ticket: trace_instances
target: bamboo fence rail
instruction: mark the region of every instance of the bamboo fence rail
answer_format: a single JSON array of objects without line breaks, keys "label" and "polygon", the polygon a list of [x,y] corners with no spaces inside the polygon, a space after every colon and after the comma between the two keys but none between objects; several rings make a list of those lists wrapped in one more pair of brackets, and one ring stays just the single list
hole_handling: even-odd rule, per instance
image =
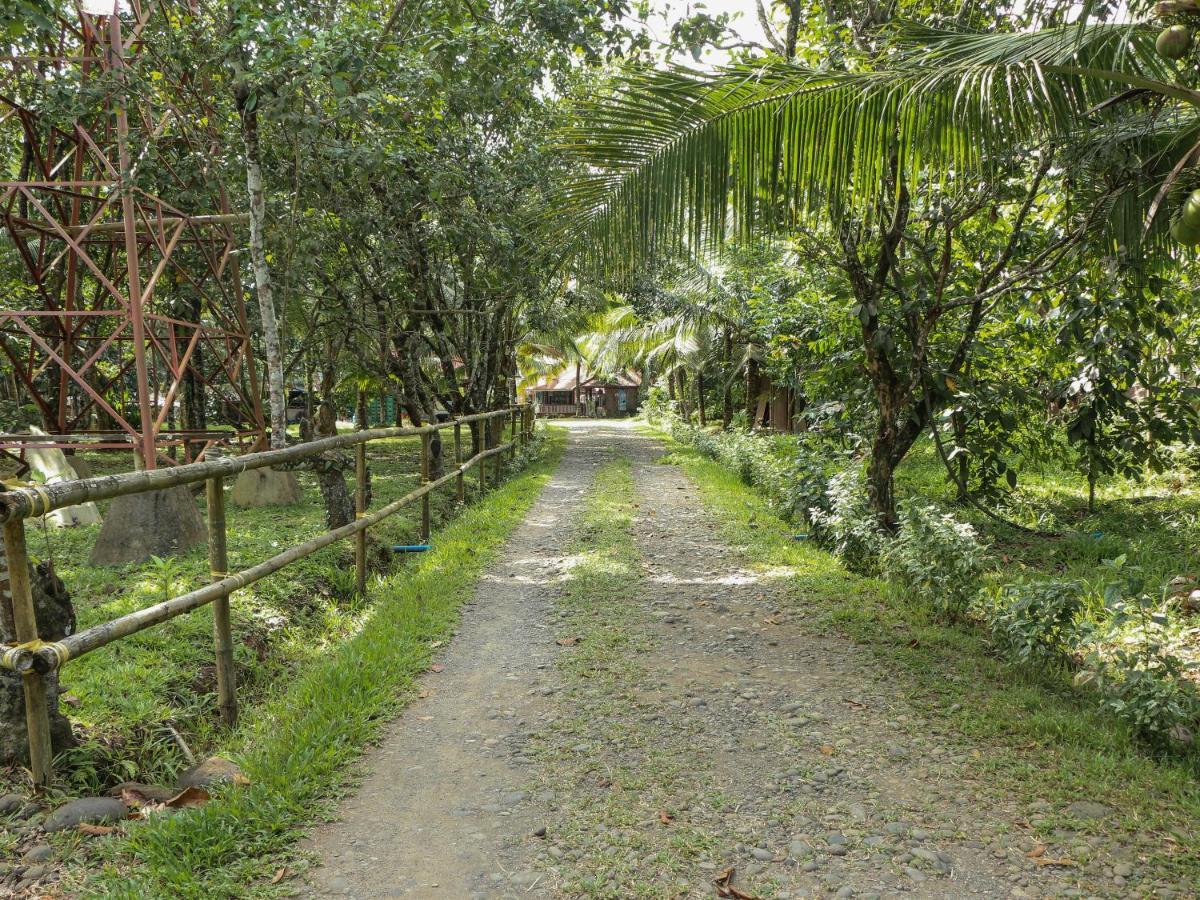
[{"label": "bamboo fence rail", "polygon": [[[487,460],[495,460],[494,478],[498,482],[504,453],[512,456],[533,436],[534,419],[532,406],[519,406],[424,426],[368,429],[278,449],[160,469],[140,471],[36,487],[19,487],[0,493],[0,518],[8,563],[17,645],[0,644],[0,666],[22,674],[33,781],[39,789],[50,785],[53,775],[45,676],[72,659],[206,605],[213,604],[218,708],[225,724],[234,725],[238,714],[229,595],[337,541],[354,537],[356,589],[364,594],[366,586],[366,531],[415,501],[421,500],[420,536],[425,543],[430,537],[430,494],[454,480],[457,500],[465,500],[464,475],[477,466],[481,493],[487,487]],[[75,504],[202,482],[206,486],[209,554],[212,580],[208,585],[51,642],[39,641],[27,563],[24,520]],[[355,520],[295,546],[240,572],[227,573],[224,478],[257,468],[298,463],[332,449],[355,447]],[[421,437],[420,487],[373,512],[366,509],[366,447],[370,441],[407,436]],[[454,429],[454,466],[437,479],[430,479],[432,435],[446,429]],[[462,426],[481,422],[479,452],[463,460]],[[495,421],[502,430],[495,446],[486,447]],[[503,440],[503,424],[510,426],[508,441]]]}]

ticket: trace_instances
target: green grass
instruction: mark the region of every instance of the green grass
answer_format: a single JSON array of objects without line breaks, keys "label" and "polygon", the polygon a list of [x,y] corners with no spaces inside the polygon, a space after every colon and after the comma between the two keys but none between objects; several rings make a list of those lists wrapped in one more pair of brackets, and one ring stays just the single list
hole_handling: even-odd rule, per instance
[{"label": "green grass", "polygon": [[[555,790],[557,807],[551,830],[560,845],[579,851],[578,857],[562,864],[560,894],[573,897],[665,897],[686,893],[698,859],[717,850],[710,835],[683,824],[669,831],[641,829],[640,823],[657,820],[658,810],[669,806],[678,786],[692,776],[697,763],[687,751],[687,735],[674,734],[667,741],[639,719],[655,705],[646,699],[646,659],[656,648],[648,632],[646,607],[630,600],[644,591],[638,549],[632,531],[636,494],[629,460],[621,456],[600,468],[580,510],[579,524],[571,542],[571,576],[556,603],[561,620],[559,639],[577,639],[559,658],[568,715],[559,716],[535,739],[540,787]],[[579,753],[579,743],[604,746],[603,753]],[[594,839],[601,825],[605,829],[603,841]],[[590,789],[600,778],[607,787]]]},{"label": "green grass", "polygon": [[[1017,490],[1002,497],[998,510],[1020,524],[1060,535],[1050,538],[1024,534],[998,523],[969,506],[955,506],[955,515],[972,524],[997,555],[1007,580],[1022,574],[1079,579],[1099,586],[1106,576],[1099,571],[1102,560],[1126,555],[1129,563],[1140,568],[1151,593],[1158,593],[1174,579],[1184,579],[1169,588],[1168,593],[1186,592],[1200,583],[1200,568],[1197,564],[1196,548],[1200,543],[1200,489],[1193,473],[1183,467],[1140,479],[1113,477],[1100,482],[1095,511],[1087,511],[1087,486],[1082,474],[1047,462],[1021,470]],[[951,505],[955,492],[930,441],[916,446],[896,473],[899,496],[918,494]]]},{"label": "green grass", "polygon": [[[276,866],[294,857],[299,831],[325,812],[348,777],[347,768],[386,721],[411,699],[413,681],[428,665],[433,645],[450,637],[460,604],[470,596],[477,578],[524,515],[551,474],[563,447],[563,432],[554,429],[541,459],[450,521],[434,535],[433,550],[371,585],[369,603],[341,604],[318,615],[316,624],[288,636],[295,648],[285,662],[265,660],[263,672],[287,673],[287,677],[263,680],[249,699],[243,694],[243,723],[233,732],[203,729],[204,752],[219,752],[240,762],[251,786],[225,792],[201,809],[146,823],[131,823],[124,837],[86,844],[78,837],[59,837],[58,857],[85,863],[69,870],[66,885],[91,893],[123,897],[181,897],[250,896],[277,892],[267,883]],[[208,653],[207,615],[195,615],[178,620],[179,631],[156,645],[152,631],[146,647],[126,651],[131,658],[103,691],[106,695],[142,676],[153,681],[141,700],[106,696],[113,709],[151,715],[161,696]],[[169,657],[162,662],[170,674],[161,676],[137,656],[165,645]],[[388,488],[382,470],[375,477],[376,503],[386,502]],[[258,540],[290,541],[286,533],[259,531]],[[74,686],[84,681],[77,672],[67,669]],[[258,511],[273,522],[284,514]],[[400,524],[391,533],[398,537],[405,526]],[[256,511],[237,511],[250,519]]]},{"label": "green grass", "polygon": [[[203,609],[110,645],[68,664],[62,682],[74,705],[69,711],[81,745],[61,756],[56,765],[67,792],[97,791],[124,780],[171,782],[186,760],[168,728],[174,728],[198,755],[206,754],[220,738],[215,707],[211,609]],[[353,632],[365,609],[354,591],[351,544],[343,541],[235,594],[232,611],[239,702],[250,707],[267,697],[271,685],[286,680]],[[31,553],[38,559],[51,559],[73,597],[80,630],[205,584],[210,576],[205,546],[165,562],[106,567],[90,565],[88,557],[100,526],[54,530],[32,526],[28,533]],[[303,500],[293,507],[242,509],[226,503],[230,571],[244,568],[325,531],[324,510],[314,476],[300,471]],[[373,510],[409,492],[419,484],[420,439],[404,438],[374,442],[368,447]],[[372,537],[384,545],[417,542],[420,506],[414,503],[371,530]],[[125,471],[129,460],[125,454],[93,452],[85,456],[94,475]],[[458,511],[452,487],[431,496],[431,516],[435,528]],[[467,477],[468,500],[474,495],[475,477]],[[384,573],[375,570],[368,576],[376,585]]]},{"label": "green grass", "polygon": [[888,590],[881,581],[848,574],[835,557],[793,538],[794,528],[780,518],[766,499],[725,468],[661,434],[670,448],[668,460],[681,466],[700,488],[704,502],[722,524],[723,536],[750,565],[761,571],[790,566],[799,571],[790,584],[796,601],[810,610],[806,622],[847,635],[904,685],[915,707],[959,733],[980,748],[979,774],[984,785],[998,795],[1056,803],[1085,798],[1111,806],[1117,814],[1090,826],[1131,844],[1183,884],[1194,885],[1200,880],[1200,838],[1193,827],[1200,814],[1200,772],[1194,758],[1167,759],[1152,757],[1121,723],[1095,709],[1090,699],[1071,692],[1062,673],[1007,665],[990,654],[979,632],[937,622],[926,609],[909,602],[900,591]]}]

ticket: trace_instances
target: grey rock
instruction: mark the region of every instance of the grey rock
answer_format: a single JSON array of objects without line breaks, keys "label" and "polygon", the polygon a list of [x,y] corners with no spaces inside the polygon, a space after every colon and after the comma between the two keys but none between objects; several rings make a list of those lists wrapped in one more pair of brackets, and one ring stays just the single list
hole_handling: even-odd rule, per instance
[{"label": "grey rock", "polygon": [[1131,876],[1133,872],[1133,866],[1129,863],[1123,862],[1114,865],[1113,870],[1115,875],[1123,878],[1127,878]]},{"label": "grey rock", "polygon": [[43,826],[45,831],[54,832],[72,828],[84,823],[93,824],[103,824],[118,821],[125,816],[126,810],[124,803],[114,798],[106,797],[76,799],[54,810],[46,819]]},{"label": "grey rock", "polygon": [[177,788],[181,791],[189,787],[206,788],[217,785],[236,782],[242,778],[242,772],[238,765],[227,759],[213,756],[185,771],[178,779]]},{"label": "grey rock", "polygon": [[1088,820],[1104,818],[1113,813],[1110,808],[1102,804],[1091,801],[1081,800],[1069,804],[1065,809],[1065,813],[1082,820]]},{"label": "grey rock", "polygon": [[751,848],[750,854],[757,860],[762,861],[770,861],[773,857],[773,853],[768,849],[759,847]]},{"label": "grey rock", "polygon": [[25,801],[21,795],[11,793],[0,796],[0,815],[5,816],[11,815],[21,809]]},{"label": "grey rock", "polygon": [[926,880],[926,875],[919,870],[911,867],[905,867],[904,872],[908,877],[914,881],[921,882]]},{"label": "grey rock", "polygon": [[28,850],[21,858],[23,863],[41,863],[46,862],[53,858],[54,854],[54,850],[52,846],[48,844],[38,844]]},{"label": "grey rock", "polygon": [[28,868],[22,874],[22,880],[26,882],[33,882],[43,877],[49,870],[47,866],[41,865],[36,865]]},{"label": "grey rock", "polygon": [[903,822],[889,822],[884,825],[884,832],[891,835],[902,835],[908,832],[909,827],[907,823]]},{"label": "grey rock", "polygon": [[333,893],[340,894],[349,894],[351,887],[348,879],[339,875],[329,879],[327,883],[328,890]]}]

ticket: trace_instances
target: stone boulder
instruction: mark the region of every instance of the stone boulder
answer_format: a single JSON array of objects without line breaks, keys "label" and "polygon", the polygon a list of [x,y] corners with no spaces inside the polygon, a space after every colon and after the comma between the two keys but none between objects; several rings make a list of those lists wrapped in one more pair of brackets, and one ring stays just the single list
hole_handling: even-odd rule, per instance
[{"label": "stone boulder", "polygon": [[154,556],[163,557],[180,554],[206,542],[206,528],[198,507],[187,487],[178,486],[161,490],[117,497],[112,501],[107,517],[91,553],[90,561],[94,565],[110,565],[143,562]]}]

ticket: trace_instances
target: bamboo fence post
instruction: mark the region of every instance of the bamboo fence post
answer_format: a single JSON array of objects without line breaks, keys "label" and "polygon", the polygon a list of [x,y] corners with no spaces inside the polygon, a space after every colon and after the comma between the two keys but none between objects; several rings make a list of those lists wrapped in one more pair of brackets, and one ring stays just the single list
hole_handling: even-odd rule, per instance
[{"label": "bamboo fence post", "polygon": [[[17,520],[4,523],[3,534],[8,570],[16,642],[22,644],[38,640],[37,624],[30,580],[24,521]],[[49,786],[53,777],[53,761],[45,679],[41,673],[30,669],[22,674],[32,779],[36,789],[42,790]]]},{"label": "bamboo fence post", "polygon": [[[225,594],[213,601],[214,636],[218,705],[221,718],[226,726],[232,727],[236,724],[238,713],[229,594]],[[224,479],[218,476],[206,480],[208,540],[211,576],[212,581],[220,581],[228,576],[225,505],[224,500]]]},{"label": "bamboo fence post", "polygon": [[518,426],[518,412],[516,408],[510,410],[509,422],[510,432],[510,440],[513,446],[511,452],[512,459],[515,463],[521,442],[521,438]]},{"label": "bamboo fence post", "polygon": [[456,496],[459,503],[465,503],[465,483],[464,474],[462,470],[462,445],[461,424],[456,420],[453,431],[454,441],[455,464],[458,469],[458,473],[456,479]]},{"label": "bamboo fence post", "polygon": [[[421,484],[426,485],[430,479],[430,451],[431,435],[428,431],[422,434],[421,463]],[[421,537],[422,543],[428,543],[430,536],[430,501],[429,496],[427,492],[421,499],[422,504],[421,511]]]},{"label": "bamboo fence post", "polygon": [[[366,442],[355,445],[355,471],[356,479],[355,506],[356,518],[361,518],[366,512]],[[359,596],[365,596],[366,588],[367,530],[363,529],[355,535],[355,562],[356,590]]]},{"label": "bamboo fence post", "polygon": [[[484,452],[488,447],[490,435],[490,427],[488,422],[484,421],[479,429],[479,442],[480,452]],[[486,478],[487,460],[484,458],[479,460],[478,464],[479,472],[479,492],[481,497],[485,494],[487,489]]]}]

